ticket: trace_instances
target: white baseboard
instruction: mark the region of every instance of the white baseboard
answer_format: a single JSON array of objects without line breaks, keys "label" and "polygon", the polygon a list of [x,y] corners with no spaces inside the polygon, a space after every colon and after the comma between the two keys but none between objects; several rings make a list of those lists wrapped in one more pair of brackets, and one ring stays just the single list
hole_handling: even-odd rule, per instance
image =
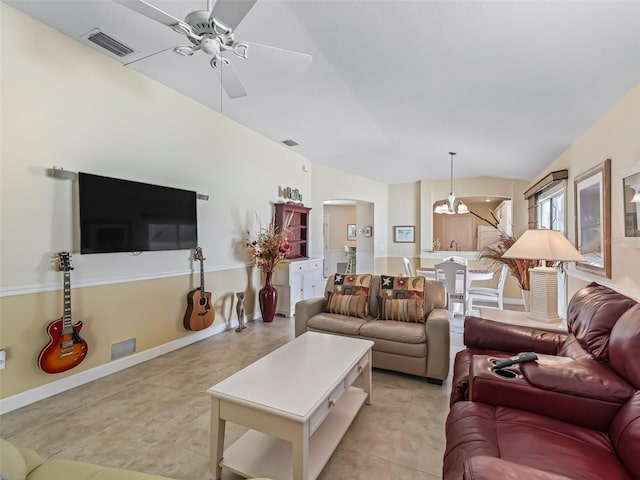
[{"label": "white baseboard", "polygon": [[[158,346],[110,362],[46,384],[0,400],[0,415],[4,414],[17,409],[71,389],[101,378],[197,342],[204,339],[238,326],[238,320],[233,320],[228,324],[215,325],[210,328],[198,331],[186,336]],[[260,311],[253,315],[253,320],[260,318]]]}]

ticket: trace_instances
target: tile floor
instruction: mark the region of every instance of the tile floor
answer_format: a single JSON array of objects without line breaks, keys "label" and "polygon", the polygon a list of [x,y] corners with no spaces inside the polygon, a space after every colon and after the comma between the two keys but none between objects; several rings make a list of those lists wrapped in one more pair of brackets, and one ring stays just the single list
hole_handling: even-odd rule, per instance
[{"label": "tile floor", "polygon": [[[208,457],[210,404],[206,389],[285,343],[293,338],[293,318],[276,317],[273,323],[251,322],[242,334],[231,330],[85,385],[0,416],[0,435],[16,444],[33,448],[45,457],[58,457],[158,474],[181,480],[208,480]],[[422,378],[374,369],[373,378],[373,404],[363,407],[320,476],[320,480],[431,480],[440,479],[445,440],[444,423],[448,409],[449,381],[442,387],[429,384]],[[456,318],[451,325],[451,357],[462,347],[462,318]],[[227,423],[226,444],[234,442],[246,429]],[[224,470],[223,480],[239,480],[237,475]]]}]

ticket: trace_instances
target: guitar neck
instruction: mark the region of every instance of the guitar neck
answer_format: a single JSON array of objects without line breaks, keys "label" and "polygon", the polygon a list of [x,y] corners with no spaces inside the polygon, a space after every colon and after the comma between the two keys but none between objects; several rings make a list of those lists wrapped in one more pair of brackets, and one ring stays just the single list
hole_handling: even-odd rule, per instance
[{"label": "guitar neck", "polygon": [[62,333],[67,334],[72,332],[73,326],[71,316],[71,297],[70,276],[70,272],[66,270],[63,274],[64,281],[63,282],[63,301],[64,305],[63,322],[63,329]]},{"label": "guitar neck", "polygon": [[201,258],[200,261],[200,284],[201,284],[200,288],[202,296],[204,297],[205,293],[204,279],[204,275],[203,260],[205,260]]}]

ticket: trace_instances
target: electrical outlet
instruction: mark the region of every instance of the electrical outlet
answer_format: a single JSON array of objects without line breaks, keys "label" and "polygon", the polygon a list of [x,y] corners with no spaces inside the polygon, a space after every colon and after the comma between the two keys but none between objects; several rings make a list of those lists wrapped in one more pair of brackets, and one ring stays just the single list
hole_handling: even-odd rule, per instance
[{"label": "electrical outlet", "polygon": [[4,350],[0,350],[0,370],[4,370],[6,367],[6,351]]}]

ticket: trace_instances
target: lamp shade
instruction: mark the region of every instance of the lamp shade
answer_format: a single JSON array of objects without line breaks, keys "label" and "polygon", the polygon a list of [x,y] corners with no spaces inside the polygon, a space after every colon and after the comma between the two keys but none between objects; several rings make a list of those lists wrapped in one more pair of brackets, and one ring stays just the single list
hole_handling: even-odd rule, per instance
[{"label": "lamp shade", "polygon": [[584,261],[584,258],[561,232],[553,230],[541,229],[526,230],[523,235],[502,255],[506,258],[513,258],[537,260],[564,261]]}]

